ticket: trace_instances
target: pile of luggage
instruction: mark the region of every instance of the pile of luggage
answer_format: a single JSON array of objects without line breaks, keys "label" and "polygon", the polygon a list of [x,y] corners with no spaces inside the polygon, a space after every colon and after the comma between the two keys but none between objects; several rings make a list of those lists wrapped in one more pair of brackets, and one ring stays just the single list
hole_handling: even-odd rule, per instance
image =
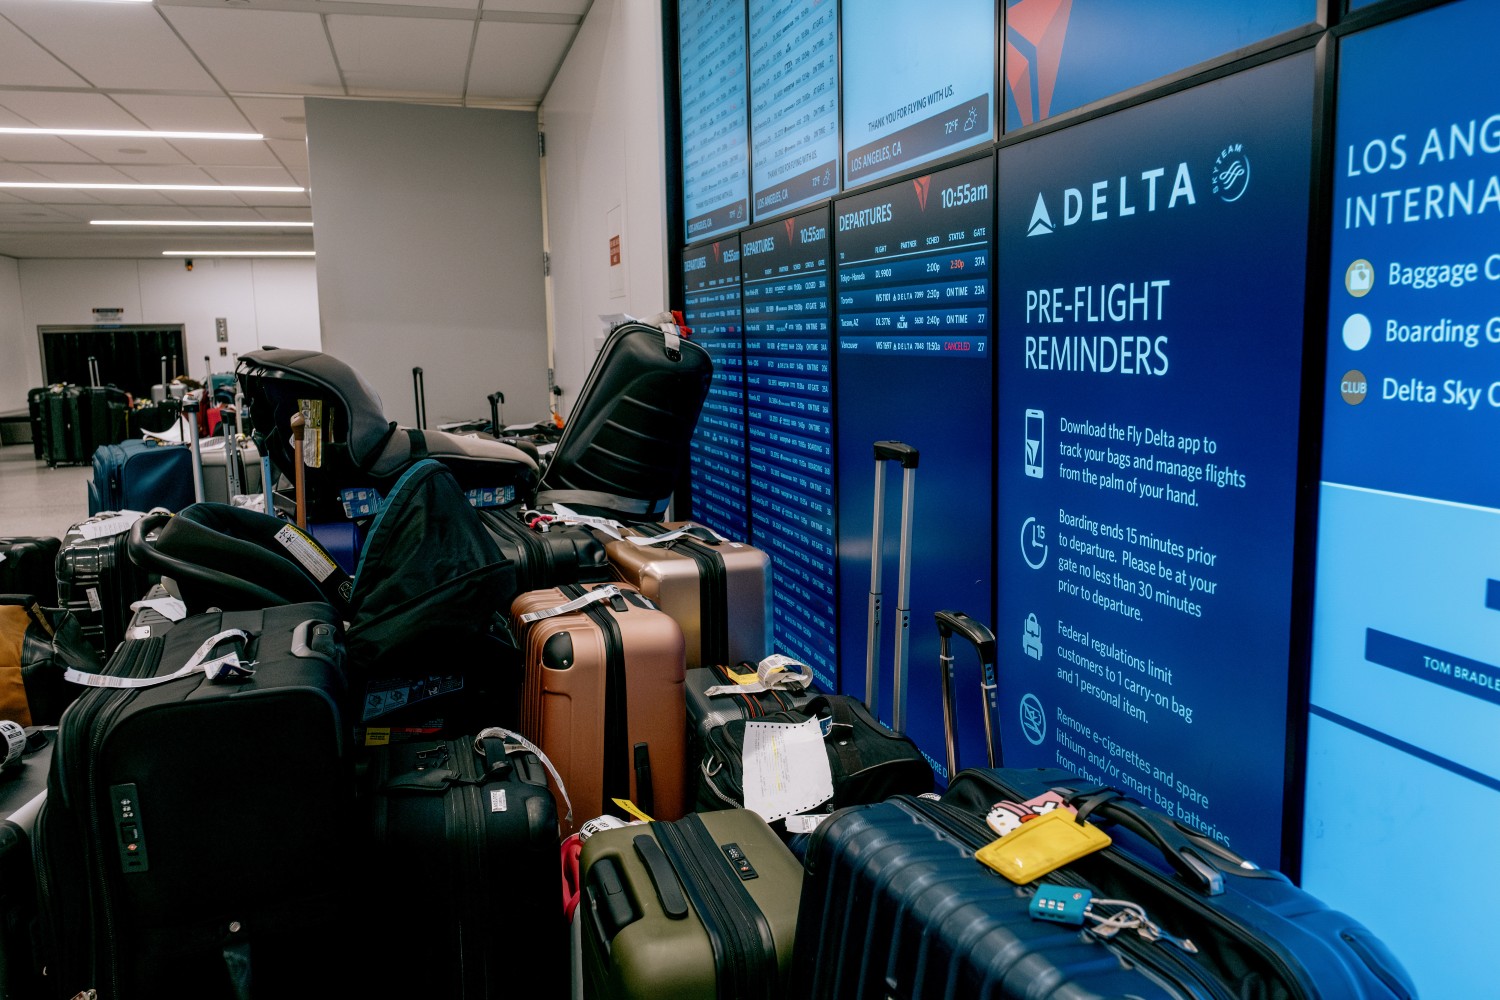
[{"label": "pile of luggage", "polygon": [[[594,997],[1410,997],[1406,974],[1364,927],[1142,804],[1061,771],[1003,769],[992,731],[988,767],[958,770],[950,673],[953,634],[972,642],[994,691],[994,636],[958,611],[939,614],[951,784],[939,793],[929,761],[902,732],[907,572],[899,573],[894,726],[882,724],[878,706],[813,687],[810,669],[771,650],[772,568],[763,550],[666,515],[711,374],[706,354],[670,324],[625,323],[610,336],[569,422],[545,459],[490,434],[397,427],[356,372],[326,354],[268,350],[242,356],[237,375],[264,475],[256,490],[225,472],[226,502],[192,496],[143,514],[102,511],[60,540],[0,540],[0,588],[36,596],[0,599],[0,717],[15,721],[0,796],[0,996],[93,998],[305,996],[326,992],[468,998],[527,992]],[[897,441],[876,444],[877,492],[888,461],[902,465],[908,499],[919,456]],[[879,562],[872,569],[872,635],[878,632]]]}]

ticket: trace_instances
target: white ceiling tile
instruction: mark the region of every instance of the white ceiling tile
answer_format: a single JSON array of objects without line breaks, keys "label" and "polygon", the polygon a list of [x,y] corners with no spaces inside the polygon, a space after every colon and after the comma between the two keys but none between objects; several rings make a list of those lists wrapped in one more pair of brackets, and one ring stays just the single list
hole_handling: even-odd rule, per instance
[{"label": "white ceiling tile", "polygon": [[410,7],[437,8],[444,8],[471,15],[477,14],[480,6],[478,0],[325,0],[330,3],[352,2],[364,4]]},{"label": "white ceiling tile", "polygon": [[259,166],[264,167],[279,166],[279,161],[264,141],[206,140],[174,140],[174,144],[194,163],[202,167],[219,166]]},{"label": "white ceiling tile", "polygon": [[327,19],[341,68],[352,95],[438,97],[456,100],[460,96],[473,27],[469,21],[361,16],[329,15]]},{"label": "white ceiling tile", "polygon": [[[102,162],[114,164],[175,164],[189,162],[170,142],[158,139],[124,138],[108,138],[86,139],[74,137],[66,140],[68,145]],[[4,137],[0,135],[0,156],[6,144]]]},{"label": "white ceiling tile", "polygon": [[31,125],[52,128],[93,128],[140,129],[148,127],[106,95],[91,93],[43,91],[0,91],[0,105],[21,116]]},{"label": "white ceiling tile", "polygon": [[98,162],[98,158],[65,140],[56,137],[36,136],[0,135],[0,159],[13,162]]},{"label": "white ceiling tile", "polygon": [[190,51],[163,20],[155,5],[119,4],[15,3],[6,5],[6,16],[22,31],[96,87],[218,91],[218,87]]},{"label": "white ceiling tile", "polygon": [[130,183],[133,179],[115,168],[104,164],[34,164],[33,168],[48,180],[61,183]]},{"label": "white ceiling tile", "polygon": [[477,98],[500,98],[540,100],[575,33],[573,26],[506,22],[481,22],[469,75],[468,94]]},{"label": "white ceiling tile", "polygon": [[295,183],[287,171],[280,167],[216,167],[206,167],[206,171],[215,183],[234,185],[279,186],[291,185]]},{"label": "white ceiling tile", "polygon": [[174,204],[186,206],[242,206],[247,205],[237,193],[224,191],[168,191],[160,193]]},{"label": "white ceiling tile", "polygon": [[309,163],[306,140],[267,140],[267,145],[283,166],[290,168],[306,168]]},{"label": "white ceiling tile", "polygon": [[310,193],[305,191],[300,193],[247,192],[240,195],[242,202],[258,209],[274,209],[278,210],[295,209],[310,211]]},{"label": "white ceiling tile", "polygon": [[559,14],[581,16],[587,12],[591,4],[591,0],[484,0],[483,9],[487,12],[495,11],[516,12],[531,12],[555,15]]},{"label": "white ceiling tile", "polygon": [[137,190],[133,191],[115,191],[99,192],[100,197],[95,199],[111,211],[118,211],[121,207],[138,206],[154,206],[153,211],[160,211],[162,206],[167,206],[171,204],[170,200],[161,192],[146,190]]},{"label": "white ceiling tile", "polygon": [[162,10],[227,90],[238,93],[285,94],[343,94],[343,89],[319,14],[277,11],[214,9],[203,7],[169,7]]},{"label": "white ceiling tile", "polygon": [[254,129],[271,139],[304,141],[306,133],[305,118],[305,109],[302,97],[292,98],[258,98],[236,97],[235,102],[250,121]]},{"label": "white ceiling tile", "polygon": [[117,97],[118,102],[151,129],[166,130],[241,132],[253,131],[248,120],[228,97],[213,97],[123,94]]},{"label": "white ceiling tile", "polygon": [[166,184],[211,184],[217,182],[203,169],[190,164],[181,165],[119,165],[119,171],[135,181],[143,183]]},{"label": "white ceiling tile", "polygon": [[[45,181],[46,179],[29,166],[0,162],[0,181],[21,182],[34,182]],[[25,194],[20,197],[30,197]]]},{"label": "white ceiling tile", "polygon": [[45,196],[37,199],[38,203],[51,204],[84,204],[95,205],[100,203],[100,199],[89,192],[69,189],[50,189],[44,192],[33,192]]},{"label": "white ceiling tile", "polygon": [[36,86],[87,86],[86,82],[29,38],[10,21],[0,18],[0,84]]}]

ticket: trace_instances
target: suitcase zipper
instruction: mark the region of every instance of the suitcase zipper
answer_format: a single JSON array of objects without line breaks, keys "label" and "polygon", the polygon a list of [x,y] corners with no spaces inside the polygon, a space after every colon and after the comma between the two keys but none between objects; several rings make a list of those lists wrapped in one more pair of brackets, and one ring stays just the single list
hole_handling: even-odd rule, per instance
[{"label": "suitcase zipper", "polygon": [[[606,653],[604,698],[605,706],[603,787],[606,800],[618,796],[630,799],[629,719],[624,649],[620,631],[611,611],[596,603],[580,609],[583,614],[596,623],[602,634]],[[559,591],[570,600],[583,596],[589,592],[581,585],[572,584],[559,587]],[[635,803],[649,812],[648,803]]]},{"label": "suitcase zipper", "polygon": [[[681,554],[693,560],[698,567],[701,647],[699,651],[703,666],[729,663],[727,573],[723,560],[712,547],[683,534],[663,547]],[[634,525],[635,530],[649,537],[656,537],[667,532],[659,525]]]},{"label": "suitcase zipper", "polygon": [[[1148,942],[1127,930],[1108,938],[1095,938],[1107,949],[1121,951],[1126,959],[1150,968],[1170,982],[1218,1000],[1236,1000],[1235,996],[1176,951],[1175,946],[1160,941]],[[955,837],[972,852],[997,838],[986,823],[952,807],[920,797],[899,795],[894,798],[924,820]],[[1074,888],[1093,889],[1086,880],[1063,867],[1048,874],[1046,881]]]}]

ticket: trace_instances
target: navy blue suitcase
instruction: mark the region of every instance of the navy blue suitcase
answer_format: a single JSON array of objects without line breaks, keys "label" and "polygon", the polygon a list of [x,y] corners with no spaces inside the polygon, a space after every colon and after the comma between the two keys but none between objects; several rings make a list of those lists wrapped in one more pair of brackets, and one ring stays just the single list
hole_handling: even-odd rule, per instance
[{"label": "navy blue suitcase", "polygon": [[[1354,919],[1330,909],[1276,872],[1257,868],[1143,805],[1054,769],[972,769],[959,774],[941,800],[904,796],[836,812],[813,833],[808,850],[793,966],[796,995],[823,1000],[965,998],[1060,1000],[1130,997],[1136,1000],[1394,1000],[1416,996],[1410,978],[1383,944]],[[982,817],[999,800],[1021,802],[1055,788],[1078,792],[1080,808],[1092,801],[1094,822],[1105,823],[1114,843],[1039,880],[1071,890],[1092,890],[1096,899],[1136,902],[1161,932],[1154,939],[1131,928],[1106,934],[1033,917],[1030,908],[1038,883],[1017,886],[975,860],[974,850],[997,839]]]},{"label": "navy blue suitcase", "polygon": [[175,445],[161,445],[143,440],[129,440],[121,443],[101,445],[92,455],[93,478],[88,487],[88,503],[90,517],[104,510],[122,510],[147,511],[158,506],[176,512],[195,502],[191,451],[186,447]]}]

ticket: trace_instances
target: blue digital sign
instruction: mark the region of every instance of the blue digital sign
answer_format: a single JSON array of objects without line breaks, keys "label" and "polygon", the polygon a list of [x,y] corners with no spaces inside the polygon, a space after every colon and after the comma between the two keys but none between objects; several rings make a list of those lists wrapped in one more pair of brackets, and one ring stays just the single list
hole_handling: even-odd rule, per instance
[{"label": "blue digital sign", "polygon": [[686,242],[695,242],[742,227],[749,221],[749,175],[746,64],[747,55],[745,0],[682,0],[678,5],[679,33],[681,140],[685,229]]},{"label": "blue digital sign", "polygon": [[826,198],[837,192],[839,181],[838,50],[838,0],[750,0],[749,38],[753,206],[756,219],[765,219]]},{"label": "blue digital sign", "polygon": [[1280,864],[1286,753],[1294,513],[1315,64],[1308,52],[1001,150],[999,321],[998,519],[1000,710],[1009,764],[1062,766],[1129,792],[1264,865]]},{"label": "blue digital sign", "polygon": [[748,542],[744,352],[741,304],[740,240],[735,236],[684,253],[684,315],[695,342],[703,346],[712,359],[714,370],[708,393],[690,444],[691,509],[693,518],[733,541]]},{"label": "blue digital sign", "polygon": [[843,136],[845,185],[851,187],[912,170],[935,159],[990,142],[995,132],[995,62],[996,8],[993,0],[949,0],[938,14],[932,6],[896,0],[844,0],[842,30],[843,88]]},{"label": "blue digital sign", "polygon": [[[875,441],[896,439],[919,449],[911,588],[908,731],[946,779],[935,611],[959,610],[985,621],[992,605],[992,539],[993,377],[990,298],[993,252],[994,158],[987,157],[841,200],[833,205],[836,256],[839,621],[865,623],[869,595]],[[880,710],[890,719],[901,474],[894,469],[887,476],[884,605]],[[960,650],[960,765],[985,763],[977,660]],[[841,689],[859,697],[865,694],[866,631],[846,626],[840,633]]]},{"label": "blue digital sign", "polygon": [[1185,3],[1180,0],[1133,0],[1128,4],[1111,0],[1007,0],[1005,15],[1005,130],[1010,131],[1111,96],[1313,22],[1317,12],[1315,0],[1220,0],[1214,4]]},{"label": "blue digital sign", "polygon": [[822,690],[835,691],[837,679],[832,361],[830,346],[829,274],[831,246],[827,208],[746,232],[742,235],[746,397],[752,541],[772,560],[774,581],[773,634],[774,649],[810,665]]},{"label": "blue digital sign", "polygon": [[[1497,870],[1488,832],[1500,827],[1500,550],[1500,469],[1493,457],[1500,429],[1500,76],[1492,47],[1500,32],[1500,7],[1467,0],[1347,36],[1340,43],[1332,208],[1322,481],[1320,491],[1303,867],[1306,888],[1359,919],[1393,948],[1425,997],[1469,996],[1492,977],[1490,954],[1464,940],[1461,929],[1487,921],[1489,900],[1475,886],[1494,884]],[[1418,879],[1422,906],[1395,906],[1366,873],[1409,870],[1412,859],[1430,856],[1438,829],[1445,831],[1444,855],[1473,861],[1425,867]]]}]

